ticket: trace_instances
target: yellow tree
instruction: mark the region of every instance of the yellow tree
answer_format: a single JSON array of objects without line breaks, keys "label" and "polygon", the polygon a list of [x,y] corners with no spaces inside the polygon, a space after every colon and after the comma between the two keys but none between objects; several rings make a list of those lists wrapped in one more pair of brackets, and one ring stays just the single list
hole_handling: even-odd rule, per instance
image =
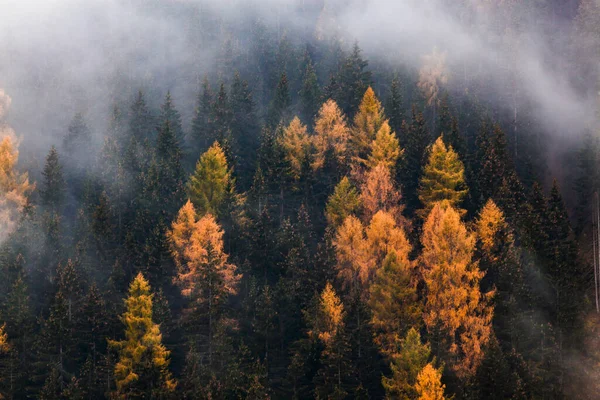
[{"label": "yellow tree", "polygon": [[354,118],[354,124],[351,133],[351,151],[354,161],[365,161],[370,153],[372,141],[376,139],[376,136],[385,121],[384,111],[380,102],[370,86],[366,91],[364,95],[358,111]]},{"label": "yellow tree", "polygon": [[178,273],[174,279],[181,291],[182,295],[190,301],[190,305],[186,309],[186,321],[189,325],[194,327],[194,334],[200,334],[206,331],[206,345],[209,363],[213,362],[213,338],[221,320],[223,312],[223,306],[229,295],[236,293],[240,277],[237,273],[237,269],[235,265],[228,263],[228,257],[223,248],[223,231],[212,215],[208,213],[196,221],[196,212],[192,204],[189,200],[180,210],[167,235],[173,257],[178,267]]},{"label": "yellow tree", "polygon": [[363,209],[363,215],[364,221],[369,221],[377,212],[381,210],[393,215],[395,219],[399,222],[403,221],[402,212],[404,207],[400,204],[401,194],[396,188],[389,169],[382,164],[379,164],[364,175],[360,189],[360,196]]},{"label": "yellow tree", "polygon": [[428,106],[432,107],[433,113],[433,118],[435,121],[436,115],[436,109],[440,102],[440,95],[441,87],[447,83],[448,79],[446,67],[446,53],[442,53],[438,51],[437,47],[434,47],[432,53],[423,57],[423,64],[419,72],[419,76],[418,87],[421,91],[426,101]]},{"label": "yellow tree", "polygon": [[303,164],[310,151],[311,140],[307,133],[307,127],[303,125],[298,117],[295,117],[288,126],[283,130],[283,135],[278,138],[279,143],[285,153],[285,156],[291,168],[294,179],[299,180],[302,170]]},{"label": "yellow tree", "polygon": [[336,186],[332,195],[330,196],[326,205],[325,215],[330,226],[336,229],[341,225],[347,216],[356,214],[361,205],[358,191],[352,184],[348,178],[344,177]]},{"label": "yellow tree", "polygon": [[163,345],[159,325],[153,322],[152,315],[152,296],[148,282],[140,272],[130,285],[128,297],[125,301],[126,310],[120,318],[125,326],[125,339],[121,341],[115,341],[109,340],[109,345],[118,351],[119,356],[114,371],[116,386],[114,397],[119,399],[138,398],[164,398],[175,389],[176,383],[168,370],[170,352]]},{"label": "yellow tree", "polygon": [[346,164],[348,146],[349,132],[344,116],[335,101],[331,99],[324,103],[318,113],[315,123],[313,141],[316,153],[312,164],[313,170],[318,170],[324,166],[328,156],[332,156],[338,164],[342,165]]},{"label": "yellow tree", "polygon": [[419,372],[415,386],[418,396],[418,400],[444,400],[445,398],[444,394],[445,386],[441,382],[442,373],[441,369],[436,369],[430,362]]},{"label": "yellow tree", "polygon": [[10,104],[10,99],[0,88],[0,242],[4,239],[14,230],[20,214],[27,202],[27,195],[34,189],[34,185],[29,183],[28,176],[26,173],[20,174],[16,170],[19,154],[14,133],[8,126],[3,123],[3,117],[4,113]]},{"label": "yellow tree", "polygon": [[408,256],[411,250],[411,246],[406,237],[404,230],[398,226],[396,221],[393,215],[380,209],[372,218],[369,225],[366,230],[367,249],[371,259],[376,266],[380,267],[387,256],[390,252],[394,251],[399,263],[409,266],[411,265]]},{"label": "yellow tree", "polygon": [[188,195],[199,215],[204,215],[209,213],[213,215],[219,215],[223,210],[223,206],[228,196],[232,191],[234,186],[234,182],[231,171],[228,166],[226,156],[218,142],[215,142],[200,158],[196,165],[194,173],[191,176],[188,183]]},{"label": "yellow tree", "polygon": [[368,253],[367,242],[365,236],[364,228],[360,220],[353,215],[349,215],[337,230],[333,243],[336,250],[336,256],[337,260],[336,267],[338,275],[346,287],[350,287],[355,290],[359,289],[363,285],[367,282],[372,273],[373,267],[373,260],[371,260]]},{"label": "yellow tree", "polygon": [[483,275],[473,257],[475,245],[475,235],[467,230],[466,226],[461,221],[460,214],[446,202],[436,203],[425,222],[421,240],[423,249],[421,257],[422,269],[421,273],[426,286],[427,293],[424,316],[424,321],[430,334],[436,336],[438,349],[449,355],[449,363],[455,370],[459,377],[464,378],[471,376],[476,370],[483,358],[483,349],[488,341],[491,333],[491,320],[494,312],[490,302],[493,293],[482,294],[480,290],[480,282]]},{"label": "yellow tree", "polygon": [[[418,191],[419,199],[423,205],[423,209],[419,210],[419,215],[423,218],[427,217],[436,202],[447,200],[451,206],[457,209],[468,191],[466,187],[464,176],[464,166],[456,152],[450,147],[446,147],[441,135],[429,149],[428,161],[424,169],[420,182],[420,186]],[[465,213],[461,209],[460,213]]]},{"label": "yellow tree", "polygon": [[404,153],[401,149],[397,138],[394,132],[392,132],[389,123],[385,120],[376,135],[375,139],[371,143],[369,156],[365,164],[371,169],[380,164],[382,164],[391,171],[395,171],[395,167],[399,158]]}]

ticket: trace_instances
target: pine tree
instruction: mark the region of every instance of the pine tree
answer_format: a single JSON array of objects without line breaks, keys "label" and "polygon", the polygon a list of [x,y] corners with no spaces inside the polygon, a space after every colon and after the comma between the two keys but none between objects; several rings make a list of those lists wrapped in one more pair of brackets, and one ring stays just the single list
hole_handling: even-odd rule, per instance
[{"label": "pine tree", "polygon": [[46,162],[42,173],[43,177],[43,183],[41,191],[41,198],[42,204],[47,210],[55,213],[59,213],[64,202],[65,196],[65,183],[58,153],[55,147],[52,146],[46,158]]},{"label": "pine tree", "polygon": [[389,121],[390,127],[393,132],[400,132],[402,128],[402,124],[404,120],[403,98],[401,92],[401,84],[400,80],[397,75],[393,79],[390,88],[390,92],[387,99],[385,108],[387,116],[389,117]]},{"label": "pine tree", "polygon": [[390,378],[383,376],[382,383],[386,392],[386,398],[391,399],[413,399],[417,397],[417,390],[415,387],[417,380],[419,374],[427,364],[430,357],[431,351],[429,344],[423,344],[419,333],[416,329],[411,327],[403,338],[396,337],[397,347],[396,351],[389,354],[391,361],[390,367],[392,374]]},{"label": "pine tree", "polygon": [[211,122],[211,115],[213,100],[213,94],[208,79],[205,77],[202,83],[202,88],[198,95],[197,102],[192,122],[190,137],[190,141],[192,142],[193,148],[190,154],[194,157],[206,151],[215,138],[212,131]]},{"label": "pine tree", "polygon": [[[177,128],[171,124],[170,119],[166,117],[159,131],[157,140],[155,160],[153,164],[155,174],[154,179],[159,183],[157,192],[154,193],[163,215],[170,219],[178,209],[182,202],[184,194],[184,172],[182,164],[182,153],[179,142],[181,139],[177,138]],[[166,113],[167,105],[165,105],[162,111]],[[177,112],[171,109],[171,112],[175,113]]]},{"label": "pine tree", "polygon": [[336,78],[337,84],[337,89],[331,96],[340,106],[344,114],[352,118],[358,109],[362,98],[371,82],[371,72],[367,70],[368,62],[362,58],[360,47],[355,43],[351,52],[343,61]]},{"label": "pine tree", "polygon": [[225,84],[221,83],[219,91],[211,107],[211,115],[210,122],[211,120],[212,138],[222,144],[231,140],[231,127],[233,115],[228,95],[226,89]]},{"label": "pine tree", "polygon": [[140,272],[130,285],[129,294],[125,302],[126,310],[120,318],[125,326],[125,340],[119,341],[109,340],[109,345],[118,351],[119,357],[114,370],[116,389],[113,394],[115,398],[164,398],[175,389],[176,383],[168,370],[170,353],[161,342],[162,336],[158,325],[153,322],[152,313],[152,297],[149,284]]},{"label": "pine tree", "polygon": [[282,73],[273,98],[270,108],[268,118],[267,117],[269,127],[274,128],[280,124],[286,125],[289,120],[289,110],[291,103],[290,93],[288,83],[288,79],[286,74]]},{"label": "pine tree", "polygon": [[422,169],[426,161],[425,156],[427,147],[430,142],[430,135],[427,128],[425,120],[421,112],[417,112],[416,107],[412,107],[412,122],[409,124],[403,124],[402,133],[400,137],[400,144],[404,151],[404,155],[401,168],[399,169],[400,177],[399,181],[402,183],[403,192],[406,199],[406,204],[410,210],[415,210],[418,206],[418,197],[417,192],[420,178],[422,174]]},{"label": "pine tree", "polygon": [[332,228],[336,228],[341,225],[348,216],[355,215],[359,211],[361,204],[358,191],[353,186],[348,178],[349,177],[344,177],[336,186],[333,192],[327,201],[325,214],[329,224]]},{"label": "pine tree", "polygon": [[464,167],[456,152],[451,147],[447,148],[443,141],[443,137],[441,135],[432,146],[429,151],[428,161],[424,168],[420,183],[419,192],[419,199],[424,207],[418,212],[422,218],[428,216],[435,203],[441,201],[447,201],[454,208],[458,209],[463,199],[467,192],[464,175]]},{"label": "pine tree", "polygon": [[436,351],[451,355],[452,367],[460,378],[473,376],[483,357],[482,348],[490,338],[493,310],[489,303],[491,293],[485,294],[480,293],[480,282],[484,274],[473,259],[475,244],[475,237],[460,220],[459,212],[452,208],[448,203],[436,203],[425,222],[421,241],[423,248],[421,257],[422,273],[427,289],[427,297],[425,306],[424,321],[430,334],[438,334]]},{"label": "pine tree", "polygon": [[188,195],[199,215],[211,214],[216,215],[220,215],[224,209],[224,203],[233,188],[234,182],[224,153],[218,142],[215,142],[200,158],[196,165],[195,171],[190,178],[187,185]]},{"label": "pine tree", "polygon": [[175,108],[170,91],[168,91],[161,109],[159,131],[159,143],[160,141],[160,131],[168,124],[173,132],[173,136],[175,137],[175,142],[180,149],[182,153],[185,153],[186,145],[185,135],[182,127],[181,116],[177,109]]},{"label": "pine tree", "polygon": [[305,70],[303,71],[302,86],[299,93],[302,120],[308,124],[312,124],[318,112],[319,106],[321,103],[321,93],[316,72],[310,56],[307,54],[308,61],[307,59]]}]

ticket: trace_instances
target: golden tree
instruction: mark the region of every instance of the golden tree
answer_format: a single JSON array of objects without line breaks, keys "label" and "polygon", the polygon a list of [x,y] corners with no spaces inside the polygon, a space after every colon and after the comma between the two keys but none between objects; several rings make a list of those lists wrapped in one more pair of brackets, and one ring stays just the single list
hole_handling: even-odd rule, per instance
[{"label": "golden tree", "polygon": [[318,170],[324,166],[326,159],[329,154],[341,165],[346,164],[348,146],[349,132],[344,116],[335,101],[331,99],[324,103],[319,111],[315,122],[313,142],[316,153],[312,164],[313,170]]},{"label": "golden tree", "polygon": [[[506,231],[508,227],[503,213],[497,205],[490,198],[481,211],[476,222],[476,227],[481,249],[490,261],[494,262],[498,261],[498,255],[495,250],[498,244],[498,236],[501,232]],[[506,243],[513,243],[512,235],[507,234],[507,238],[503,238]]]},{"label": "golden tree", "polygon": [[396,221],[393,215],[380,209],[372,218],[369,225],[366,230],[367,249],[373,261],[378,267],[382,265],[383,261],[390,252],[394,251],[399,263],[410,266],[411,264],[408,257],[411,247],[402,228],[398,226]]},{"label": "golden tree", "polygon": [[398,222],[403,221],[402,212],[404,207],[400,204],[401,194],[396,188],[389,169],[382,164],[379,164],[364,175],[362,184],[360,188],[361,195],[360,196],[363,208],[363,217],[365,221],[369,221],[377,212],[381,210],[393,215]]},{"label": "golden tree", "polygon": [[431,334],[439,334],[439,346],[453,356],[451,362],[459,377],[464,378],[473,374],[483,359],[483,348],[490,338],[493,311],[490,300],[493,293],[482,294],[480,290],[480,282],[483,275],[473,257],[475,245],[475,235],[468,231],[461,221],[460,214],[446,202],[435,204],[424,225],[421,242],[423,247],[421,258],[423,278],[426,285],[427,293],[424,316],[424,321]]},{"label": "golden tree", "polygon": [[393,172],[399,158],[403,153],[401,149],[397,138],[394,132],[392,132],[388,122],[384,121],[371,144],[369,157],[366,161],[366,165],[371,169],[380,164],[382,164],[391,171]]},{"label": "golden tree", "polygon": [[159,325],[153,322],[152,315],[152,296],[148,282],[140,272],[129,286],[129,294],[125,302],[126,310],[120,318],[125,326],[125,339],[121,341],[115,341],[109,340],[109,345],[118,351],[119,357],[114,370],[116,386],[114,397],[119,399],[138,398],[163,398],[175,389],[176,383],[168,370],[170,352],[163,345]]},{"label": "golden tree", "polygon": [[[424,168],[423,174],[420,181],[420,186],[418,191],[419,199],[423,205],[423,209],[419,210],[419,215],[423,218],[427,217],[436,202],[447,200],[451,206],[458,209],[464,197],[468,191],[466,187],[464,176],[464,166],[456,152],[450,147],[446,147],[441,135],[429,149],[428,161]],[[465,213],[461,209],[460,213]]]},{"label": "golden tree", "polygon": [[435,111],[440,102],[440,93],[441,87],[447,83],[448,79],[446,67],[446,53],[442,53],[438,51],[437,47],[434,47],[432,53],[423,57],[423,65],[419,72],[419,76],[418,87],[421,91],[428,105],[433,108],[435,120]]},{"label": "golden tree", "polygon": [[329,198],[326,207],[325,214],[328,222],[331,227],[336,228],[341,225],[347,216],[355,214],[360,208],[361,204],[359,194],[356,188],[352,184],[348,178],[344,177],[336,186],[333,193]]},{"label": "golden tree", "polygon": [[294,179],[299,179],[302,171],[303,164],[310,151],[311,140],[307,133],[307,127],[303,125],[298,117],[295,117],[288,126],[283,130],[283,135],[278,138],[279,143],[285,153],[285,156],[291,168]]},{"label": "golden tree", "polygon": [[333,244],[336,250],[336,254],[337,262],[336,267],[339,277],[347,287],[357,289],[368,281],[373,269],[373,260],[369,257],[365,235],[364,228],[359,219],[350,214],[344,221],[342,225],[338,228]]},{"label": "golden tree", "polygon": [[384,111],[372,88],[370,86],[366,91],[364,95],[358,111],[354,118],[354,124],[351,133],[351,152],[355,161],[366,160],[370,152],[372,140],[375,140],[377,133],[385,121]]},{"label": "golden tree", "polygon": [[418,396],[418,400],[444,400],[445,398],[444,394],[445,386],[441,382],[442,373],[441,369],[436,369],[430,362],[419,372],[415,386]]}]

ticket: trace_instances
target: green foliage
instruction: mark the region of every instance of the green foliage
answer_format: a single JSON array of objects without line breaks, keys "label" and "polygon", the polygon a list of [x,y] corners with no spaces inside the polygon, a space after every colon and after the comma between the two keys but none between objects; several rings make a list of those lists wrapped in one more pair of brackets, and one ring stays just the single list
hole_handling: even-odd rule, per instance
[{"label": "green foliage", "polygon": [[333,193],[328,200],[325,213],[329,224],[334,228],[338,228],[348,216],[356,213],[360,208],[361,204],[358,191],[351,183],[348,177],[344,177],[336,186]]}]

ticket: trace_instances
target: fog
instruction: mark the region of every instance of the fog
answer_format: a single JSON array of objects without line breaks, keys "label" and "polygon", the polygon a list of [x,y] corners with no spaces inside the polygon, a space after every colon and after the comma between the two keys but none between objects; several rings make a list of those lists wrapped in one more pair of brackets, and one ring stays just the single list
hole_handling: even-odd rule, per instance
[{"label": "fog", "polygon": [[[314,29],[314,13],[302,12],[320,10],[323,0],[246,0],[224,1],[190,0],[137,1],[133,0],[25,0],[0,0],[0,85],[14,100],[8,119],[18,135],[24,138],[25,151],[44,152],[50,144],[59,141],[75,112],[83,112],[98,136],[104,128],[107,112],[114,101],[130,98],[138,88],[159,91],[159,96],[170,89],[185,119],[189,120],[201,77],[215,68],[219,43],[197,36],[206,22],[231,26],[243,26],[256,16],[264,23],[288,32]],[[568,44],[564,39],[566,28],[544,33],[547,24],[542,20],[530,25],[526,19],[507,43],[495,39],[494,31],[503,26],[503,16],[490,20],[485,13],[476,11],[469,19],[451,12],[439,1],[354,0],[350,1],[327,1],[320,22],[323,33],[340,36],[347,46],[357,40],[371,63],[404,64],[417,69],[434,46],[447,54],[449,88],[465,90],[475,74],[490,85],[490,95],[508,108],[516,106],[508,94],[517,92],[521,103],[528,103],[546,132],[561,137],[576,137],[595,122],[595,100],[576,91],[571,84]],[[553,21],[554,27],[561,27],[560,22]],[[511,15],[526,15],[526,10]],[[480,2],[482,8],[492,3]]]}]

